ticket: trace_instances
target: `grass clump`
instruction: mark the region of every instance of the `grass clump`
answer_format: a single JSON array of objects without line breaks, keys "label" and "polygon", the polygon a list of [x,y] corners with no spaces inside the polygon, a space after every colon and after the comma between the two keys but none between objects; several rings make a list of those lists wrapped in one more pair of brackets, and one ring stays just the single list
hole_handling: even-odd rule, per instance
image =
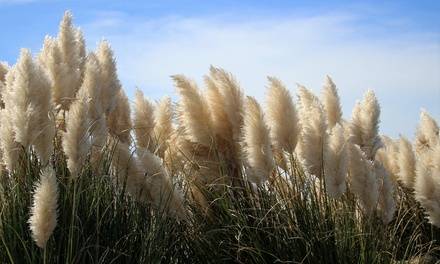
[{"label": "grass clump", "polygon": [[434,263],[440,260],[439,200],[440,146],[438,123],[423,109],[414,142],[402,137],[398,141],[379,134],[380,104],[371,89],[356,104],[350,120],[343,119],[336,86],[328,76],[321,97],[299,84],[296,102],[280,80],[270,76],[266,103],[264,107],[251,96],[246,97],[234,77],[226,71],[212,67],[205,79],[206,89],[201,90],[193,80],[181,75],[172,76],[180,99],[174,105],[168,96],[153,104],[139,89],[131,106],[118,79],[113,51],[105,40],[97,49],[86,54],[81,31],[72,24],[71,14],[67,12],[61,24],[58,38],[46,38],[41,54],[35,59],[24,49],[16,65],[0,64],[0,152],[1,156],[0,195],[0,263]]}]

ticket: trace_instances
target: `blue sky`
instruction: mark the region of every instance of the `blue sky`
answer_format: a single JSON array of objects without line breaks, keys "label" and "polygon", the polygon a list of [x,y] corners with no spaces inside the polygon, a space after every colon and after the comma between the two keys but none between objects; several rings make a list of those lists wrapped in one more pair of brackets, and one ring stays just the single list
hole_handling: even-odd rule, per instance
[{"label": "blue sky", "polygon": [[370,87],[375,92],[382,109],[380,132],[395,138],[401,133],[412,139],[419,120],[420,109],[424,108],[439,122],[440,115],[440,1],[239,1],[227,0],[205,1],[114,1],[0,0],[0,61],[7,61],[11,66],[15,63],[21,47],[30,48],[34,54],[40,51],[46,35],[56,36],[62,16],[67,8],[73,13],[75,25],[82,28],[88,49],[93,50],[104,36],[113,48],[118,65],[119,77],[130,99],[138,86],[150,99],[159,99],[166,94],[176,97],[170,75],[183,74],[196,80],[203,88],[203,76],[209,73],[210,65],[228,70],[237,78],[245,92],[263,102],[268,76],[279,77],[296,95],[296,83],[302,84],[320,94],[326,74],[330,75],[338,88],[345,118],[349,119],[355,103]]}]

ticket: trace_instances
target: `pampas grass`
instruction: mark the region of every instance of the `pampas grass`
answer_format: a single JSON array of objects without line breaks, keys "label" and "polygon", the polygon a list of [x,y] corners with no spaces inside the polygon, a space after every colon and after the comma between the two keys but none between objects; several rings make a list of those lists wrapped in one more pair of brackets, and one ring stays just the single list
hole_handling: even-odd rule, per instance
[{"label": "pampas grass", "polygon": [[154,135],[155,122],[154,117],[154,113],[155,109],[154,105],[148,98],[144,97],[143,92],[137,88],[134,95],[133,108],[134,112],[133,123],[133,130],[135,137],[137,146],[148,149],[154,153],[156,146],[156,138]]},{"label": "pampas grass", "polygon": [[139,166],[138,162],[136,158],[131,150],[129,145],[118,141],[116,138],[110,137],[108,139],[108,148],[115,150],[111,162],[112,166],[114,167],[117,178],[115,179],[120,188],[124,187],[129,194],[136,200],[142,202],[151,201],[151,197],[145,177],[144,173]]},{"label": "pampas grass", "polygon": [[417,159],[416,164],[416,175],[414,185],[414,192],[416,200],[419,201],[425,210],[430,223],[439,227],[440,227],[440,182],[439,178],[440,172],[440,144],[439,127],[437,121],[431,117],[427,111],[422,109],[420,117],[420,122],[417,128],[415,139],[415,154]]},{"label": "pampas grass", "polygon": [[71,174],[75,179],[79,174],[86,160],[87,155],[91,148],[90,130],[92,122],[88,110],[88,96],[86,88],[79,89],[79,91],[76,98],[71,105],[66,117],[66,130],[63,134],[63,149],[67,157],[67,166]]},{"label": "pampas grass", "polygon": [[181,98],[178,104],[178,120],[179,124],[182,128],[186,138],[192,142],[195,142],[209,148],[213,146],[214,141],[214,137],[212,129],[212,118],[210,109],[209,109],[207,101],[204,95],[198,88],[197,84],[193,81],[181,75],[174,75],[172,77],[175,83],[176,93],[180,95]]},{"label": "pampas grass", "polygon": [[367,156],[357,144],[350,144],[350,158],[349,173],[350,186],[351,190],[355,193],[361,206],[362,211],[367,218],[373,217],[376,209],[380,193],[380,187],[373,169],[375,164],[367,158]]},{"label": "pampas grass", "polygon": [[[0,263],[17,263],[288,263],[403,263],[431,258],[435,262],[440,256],[439,210],[438,183],[440,152],[437,122],[424,110],[414,142],[402,137],[396,140],[379,134],[379,103],[371,90],[355,105],[350,122],[342,118],[336,86],[328,76],[321,99],[305,87],[299,85],[296,103],[280,79],[270,76],[265,108],[253,97],[245,95],[233,75],[223,69],[211,67],[205,79],[205,89],[201,91],[195,82],[183,75],[173,75],[178,99],[174,104],[168,95],[158,102],[151,102],[139,89],[134,96],[132,121],[129,100],[118,79],[115,58],[108,42],[104,40],[95,51],[86,52],[81,31],[73,26],[71,14],[67,11],[57,38],[48,37],[36,61],[27,50],[23,50],[17,63],[11,67],[3,63],[0,67],[1,97],[4,103],[0,110],[0,235]],[[72,97],[61,99],[55,85],[69,79]],[[73,66],[75,73],[64,78],[66,68]]]},{"label": "pampas grass", "polygon": [[86,59],[87,54],[85,41],[81,28],[77,28],[76,35],[76,42],[78,50],[79,60],[79,66],[78,64],[79,72],[79,76],[76,88],[77,91],[80,87],[84,76]]},{"label": "pampas grass", "polygon": [[[205,93],[208,106],[212,115],[212,125],[216,140],[219,144],[219,148],[225,148],[224,144],[231,145],[233,144],[233,126],[230,120],[226,111],[227,107],[221,92],[221,88],[219,84],[214,80],[215,76],[205,76],[205,80],[206,88]],[[221,142],[224,141],[224,143]]]},{"label": "pampas grass", "polygon": [[95,128],[98,124],[97,122],[104,114],[102,103],[100,99],[102,88],[103,90],[103,84],[101,78],[101,70],[98,61],[97,57],[94,52],[89,52],[86,60],[84,76],[81,89],[86,89],[88,94],[89,99],[89,110],[90,116],[95,124],[94,125]]},{"label": "pampas grass", "polygon": [[293,153],[298,142],[301,129],[298,113],[291,94],[281,81],[275,78],[271,77],[269,79],[270,84],[266,94],[266,104],[267,122],[270,128],[270,133],[271,139],[277,149],[286,151],[288,153]]},{"label": "pampas grass", "polygon": [[12,172],[15,167],[16,167],[19,154],[21,151],[21,145],[15,140],[15,136],[12,123],[10,112],[8,109],[0,109],[0,119],[1,123],[0,128],[0,144],[2,156],[2,163],[9,172]]},{"label": "pampas grass", "polygon": [[170,151],[170,144],[171,138],[174,132],[173,121],[173,111],[171,103],[171,98],[166,95],[158,102],[154,116],[155,125],[153,131],[154,129],[154,134],[156,138],[157,146],[157,150],[156,152],[159,157],[165,158],[165,153]]},{"label": "pampas grass", "polygon": [[92,165],[96,170],[100,162],[101,151],[106,143],[108,133],[108,129],[104,113],[104,108],[102,100],[100,99],[103,88],[101,69],[97,56],[94,52],[89,52],[87,56],[83,81],[80,90],[83,89],[87,90],[88,98],[88,110],[92,123],[90,130],[92,134],[92,146],[91,161]]},{"label": "pampas grass", "polygon": [[440,142],[437,141],[436,145],[432,146],[432,149],[426,150],[424,154],[418,159],[416,166],[416,177],[414,185],[414,192],[416,200],[419,201],[425,210],[430,223],[440,228],[440,154]]},{"label": "pampas grass", "polygon": [[399,136],[398,142],[399,148],[397,156],[398,171],[398,175],[399,179],[404,187],[408,189],[413,190],[414,188],[414,184],[416,176],[416,162],[417,162],[412,143],[409,139],[402,135]]},{"label": "pampas grass", "polygon": [[325,120],[325,116],[322,104],[318,97],[310,90],[303,86],[299,85],[298,88],[298,101],[300,106],[299,110],[302,127],[301,137],[298,152],[304,167],[307,172],[318,177],[322,176],[324,160],[328,142],[327,125]]},{"label": "pampas grass", "polygon": [[270,146],[270,142],[269,129],[265,122],[265,118],[259,104],[256,99],[252,97],[248,97],[245,106],[245,110],[243,132],[243,152],[245,156],[245,163],[248,167],[247,174],[247,179],[252,182],[256,183],[257,185],[261,185],[264,181],[268,180],[271,173],[275,166],[274,159]]},{"label": "pampas grass", "polygon": [[48,79],[41,67],[31,58],[30,50],[22,49],[18,60],[13,70],[14,78],[13,83],[7,83],[11,86],[6,89],[7,96],[3,97],[7,100],[4,107],[10,111],[13,128],[16,140],[22,144],[26,148],[31,145],[33,141],[42,130],[47,123],[40,124],[41,118],[48,117],[48,113],[44,104],[48,92],[50,97],[50,84]]},{"label": "pampas grass", "polygon": [[130,136],[132,125],[131,114],[129,100],[123,89],[120,89],[117,96],[114,110],[111,112],[107,118],[107,124],[109,129],[109,133],[118,138],[122,142],[127,144],[131,144],[131,134]]},{"label": "pampas grass", "polygon": [[52,234],[57,224],[57,208],[58,192],[57,181],[54,170],[49,165],[41,172],[40,181],[35,186],[33,204],[30,213],[29,223],[33,238],[37,245],[42,248],[45,248],[48,240]]},{"label": "pampas grass", "polygon": [[[230,123],[231,128],[232,132],[232,141],[237,142],[241,138],[242,134],[241,128],[243,124],[243,115],[245,99],[244,93],[236,79],[229,73],[223,69],[217,68],[211,66],[210,69],[211,77],[218,87],[222,103],[223,101],[223,110],[226,114]],[[239,151],[238,147],[235,151]]]},{"label": "pampas grass", "polygon": [[341,125],[337,124],[332,128],[328,141],[328,148],[325,154],[324,161],[325,159],[325,182],[327,191],[330,197],[337,199],[340,199],[342,195],[346,190],[346,179],[348,170],[349,160],[347,147],[346,140],[343,133],[343,129]]},{"label": "pampas grass", "polygon": [[[64,74],[63,78],[58,77],[60,82],[54,87],[54,102],[61,105],[61,109],[66,110],[68,109],[71,102],[78,87],[80,80],[83,63],[85,55],[83,44],[81,41],[81,32],[73,24],[73,16],[67,9],[59,26],[59,32],[54,44],[55,46],[59,45],[62,58],[59,62],[55,60],[56,64],[49,67],[65,68],[63,70],[69,74]],[[54,73],[58,75],[60,73]]]},{"label": "pampas grass", "polygon": [[365,153],[368,160],[373,160],[378,149],[382,147],[382,143],[379,134],[380,112],[380,106],[374,93],[370,88],[364,95],[362,101],[357,101],[352,113],[350,127],[351,132],[350,137],[351,142],[358,145]]},{"label": "pampas grass", "polygon": [[171,178],[165,168],[161,159],[146,149],[141,148],[137,148],[136,152],[139,158],[139,162],[141,167],[146,174],[146,179],[151,197],[151,202],[153,203],[163,211],[166,210],[167,214],[180,220],[186,219],[187,213],[184,204],[184,200],[182,194],[175,188]]},{"label": "pampas grass", "polygon": [[342,117],[342,112],[340,102],[340,100],[336,86],[330,76],[326,76],[326,82],[323,87],[322,92],[322,99],[323,105],[326,113],[328,128],[330,131],[336,124],[341,123]]},{"label": "pampas grass", "polygon": [[[22,49],[20,56],[13,70],[10,71],[13,76],[7,84],[7,87],[4,92],[5,110],[10,116],[10,120],[4,120],[12,125],[14,139],[23,145],[25,149],[32,145],[34,145],[43,165],[47,164],[53,151],[53,146],[52,142],[55,134],[54,120],[53,116],[54,110],[51,94],[51,86],[48,77],[41,66],[33,60],[29,50]],[[11,146],[8,142],[6,134],[4,144]],[[7,133],[7,127],[4,132]]]},{"label": "pampas grass", "polygon": [[373,166],[373,170],[375,175],[376,175],[379,186],[379,193],[378,202],[377,206],[378,212],[383,223],[385,225],[392,221],[396,208],[396,203],[394,197],[394,187],[390,175],[382,164],[376,161]]},{"label": "pampas grass", "polygon": [[436,120],[432,118],[430,114],[426,110],[422,109],[420,116],[420,120],[415,136],[415,150],[417,155],[421,155],[427,150],[432,149],[440,139],[439,132],[439,126]]},{"label": "pampas grass", "polygon": [[65,79],[65,76],[69,75],[69,69],[66,65],[58,39],[54,39],[50,36],[46,36],[43,46],[40,53],[37,56],[38,63],[43,66],[47,73],[49,77],[52,84],[52,93],[53,99],[56,105],[60,105],[58,106],[62,109],[67,111],[70,100],[73,95],[76,87],[67,82],[71,81],[70,77]]},{"label": "pampas grass", "polygon": [[236,187],[242,185],[242,151],[240,143],[240,139],[242,135],[244,103],[244,94],[238,83],[231,74],[222,69],[211,67],[209,76],[205,76],[205,82],[206,86],[205,95],[207,99],[208,105],[211,111],[213,132],[215,137],[215,143],[218,160],[222,163],[221,166],[222,173],[232,179],[232,185]]},{"label": "pampas grass", "polygon": [[397,141],[385,135],[381,135],[381,139],[383,143],[383,147],[377,150],[375,158],[378,161],[382,163],[390,174],[392,182],[397,185],[399,170],[400,170],[398,161],[399,149],[399,145]]},{"label": "pampas grass", "polygon": [[99,97],[101,101],[102,112],[107,116],[115,109],[119,91],[122,87],[122,86],[118,78],[117,71],[116,62],[114,57],[114,53],[106,39],[103,39],[101,43],[98,44],[97,49],[95,53],[100,70],[101,77],[100,79],[102,87],[101,88]]}]

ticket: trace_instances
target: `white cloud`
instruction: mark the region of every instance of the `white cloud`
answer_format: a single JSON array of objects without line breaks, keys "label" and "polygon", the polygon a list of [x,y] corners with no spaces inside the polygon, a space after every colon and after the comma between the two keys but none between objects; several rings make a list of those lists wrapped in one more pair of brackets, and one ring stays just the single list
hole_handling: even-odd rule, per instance
[{"label": "white cloud", "polygon": [[193,18],[177,17],[166,17],[154,20],[139,20],[115,12],[111,16],[103,15],[101,19],[83,26],[87,41],[98,41],[105,35],[115,51],[120,78],[130,96],[137,85],[144,93],[154,99],[158,99],[166,94],[173,94],[172,80],[168,77],[173,74],[183,74],[196,79],[202,87],[203,75],[207,74],[209,65],[226,69],[236,76],[247,94],[255,96],[262,101],[267,83],[266,76],[277,76],[296,93],[295,83],[301,83],[319,93],[326,74],[330,74],[337,85],[342,100],[345,117],[349,118],[356,99],[361,99],[364,92],[369,88],[374,89],[382,107],[382,120],[381,131],[394,137],[401,133],[411,137],[418,122],[420,108],[426,108],[438,121],[440,117],[439,101],[440,97],[439,60],[440,52],[437,43],[423,43],[424,35],[412,32],[388,38],[383,34],[380,39],[372,37],[371,30],[358,25],[353,27],[356,17],[351,15],[337,14],[306,18],[275,18],[247,21],[243,18],[238,22],[236,18],[226,15]]}]

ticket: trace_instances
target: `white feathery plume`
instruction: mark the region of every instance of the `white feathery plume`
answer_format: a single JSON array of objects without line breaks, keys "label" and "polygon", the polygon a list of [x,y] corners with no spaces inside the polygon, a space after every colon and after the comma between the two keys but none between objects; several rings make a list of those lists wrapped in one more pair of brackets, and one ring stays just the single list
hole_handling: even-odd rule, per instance
[{"label": "white feathery plume", "polygon": [[436,120],[424,109],[421,109],[420,120],[415,137],[415,149],[417,155],[421,155],[425,150],[430,149],[437,144],[440,139],[439,132],[439,126]]},{"label": "white feathery plume", "polygon": [[151,202],[157,206],[160,210],[165,211],[171,216],[181,220],[186,219],[186,211],[184,206],[182,194],[175,188],[171,178],[167,171],[166,171],[160,158],[152,153],[148,150],[143,148],[137,148],[136,152],[139,158],[140,166],[142,170],[146,172],[146,180],[151,198]]},{"label": "white feathery plume", "polygon": [[183,163],[181,162],[182,158],[181,149],[178,148],[177,145],[179,135],[177,131],[177,124],[173,123],[172,125],[172,129],[173,133],[171,133],[169,138],[167,140],[167,146],[166,150],[163,154],[163,159],[167,168],[171,175],[177,175],[182,169]]},{"label": "white feathery plume", "polygon": [[362,209],[364,213],[367,217],[371,217],[376,208],[379,197],[379,186],[378,181],[373,169],[373,162],[367,158],[366,154],[363,151],[357,144],[350,143],[350,161],[349,166],[350,186],[352,190],[356,195],[358,199]]},{"label": "white feathery plume", "polygon": [[43,166],[48,164],[49,161],[54,149],[53,141],[55,137],[56,132],[54,116],[55,110],[55,106],[53,102],[51,90],[52,86],[48,85],[49,80],[46,74],[43,69],[39,67],[38,73],[43,81],[38,88],[34,87],[39,90],[39,97],[35,99],[39,109],[34,118],[38,119],[38,126],[33,129],[38,132],[32,142]]},{"label": "white feathery plume", "polygon": [[5,166],[8,171],[12,172],[16,165],[18,160],[18,155],[22,149],[21,145],[15,139],[15,134],[13,130],[13,127],[10,112],[6,109],[0,109],[0,146],[1,150],[2,162]]},{"label": "white feathery plume", "polygon": [[14,67],[15,65],[13,66],[8,68],[8,70],[5,76],[4,77],[4,84],[9,87],[13,87],[12,86],[16,78],[16,67]]},{"label": "white feathery plume", "polygon": [[11,121],[15,135],[15,139],[19,142],[26,148],[31,144],[34,144],[38,152],[44,163],[46,163],[52,151],[53,146],[51,143],[55,134],[54,125],[50,118],[51,114],[54,110],[53,103],[51,99],[51,87],[49,79],[44,71],[31,57],[30,50],[22,49],[18,60],[14,68],[14,72],[15,76],[12,85],[8,90],[8,99],[5,106],[11,115]]},{"label": "white feathery plume", "polygon": [[173,116],[171,103],[171,99],[167,94],[158,102],[155,113],[154,117],[154,121],[155,125],[153,131],[154,129],[154,134],[156,138],[157,145],[157,155],[163,159],[165,155],[165,151],[167,151],[169,143],[169,139],[174,132],[173,125]]},{"label": "white feathery plume", "polygon": [[103,113],[107,116],[114,110],[119,92],[122,87],[120,82],[118,78],[117,71],[116,62],[114,58],[114,53],[107,41],[105,39],[97,46],[96,55],[99,64],[101,75],[101,79],[102,85],[101,89],[100,94],[101,105]]},{"label": "white feathery plume", "polygon": [[[211,66],[210,71],[212,78],[215,82],[219,89],[223,103],[224,107],[223,108],[228,118],[231,125],[232,131],[232,138],[233,142],[238,142],[242,135],[242,132],[241,128],[243,124],[243,118],[244,104],[245,100],[244,93],[240,87],[239,83],[236,80],[232,75],[224,70],[219,68],[215,68]],[[238,145],[236,151],[238,151]]]},{"label": "white feathery plume", "polygon": [[[54,137],[55,139],[56,131],[55,124],[50,115],[53,114],[54,110],[53,107],[47,113],[47,118],[41,119],[41,124],[44,124],[41,129],[39,135],[38,133],[33,142],[33,144],[38,155],[40,159],[41,165],[48,165],[50,158],[53,153],[54,148],[53,143]],[[54,105],[48,103],[47,106],[52,106]]]},{"label": "white feathery plume", "polygon": [[350,138],[351,142],[358,145],[365,152],[366,156],[369,160],[373,160],[378,149],[382,147],[381,139],[379,135],[380,111],[380,106],[374,93],[370,88],[364,95],[362,101],[357,101],[357,102],[352,114],[350,126],[351,133]]},{"label": "white feathery plume", "polygon": [[298,113],[291,94],[281,81],[273,77],[269,77],[270,86],[269,87],[266,94],[266,109],[268,124],[270,128],[270,133],[272,141],[277,149],[283,150],[292,154],[294,151],[298,142],[301,129]]},{"label": "white feathery plume", "polygon": [[303,121],[307,120],[309,113],[309,111],[312,105],[316,105],[317,103],[321,104],[319,97],[312,91],[304,86],[300,84],[297,84],[298,91],[297,94],[297,98],[299,114],[300,119]]},{"label": "white feathery plume", "polygon": [[248,172],[247,176],[248,180],[259,185],[263,182],[269,179],[271,173],[275,166],[273,154],[270,147],[270,143],[269,128],[265,122],[263,113],[259,104],[255,98],[248,96],[246,102],[243,129],[243,153],[245,157],[245,162],[248,167]]},{"label": "white feathery plume", "polygon": [[324,108],[326,113],[327,119],[328,129],[331,130],[336,124],[341,122],[342,118],[342,112],[340,102],[340,98],[338,94],[338,91],[330,76],[326,75],[326,82],[323,87],[322,94],[322,100]]},{"label": "white feathery plume", "polygon": [[69,110],[66,115],[66,130],[63,134],[63,149],[67,157],[67,167],[71,173],[72,177],[76,178],[84,164],[88,153],[91,148],[90,130],[92,122],[88,112],[88,97],[87,90],[83,87],[77,92],[77,98],[72,103]]},{"label": "white feathery plume", "polygon": [[383,224],[386,225],[393,219],[394,213],[396,209],[396,203],[394,197],[394,186],[391,180],[390,174],[388,173],[386,169],[382,164],[378,162],[374,162],[374,171],[379,184],[378,211],[382,220]]},{"label": "white feathery plume", "polygon": [[311,91],[300,84],[298,93],[299,111],[302,129],[298,152],[299,156],[304,167],[308,173],[320,177],[322,174],[325,152],[326,154],[328,136],[327,132],[327,125],[325,121],[325,116],[322,105],[318,97]]},{"label": "white feathery plume", "polygon": [[87,56],[83,81],[80,89],[86,89],[88,96],[88,111],[92,121],[90,131],[92,134],[92,139],[91,162],[94,171],[98,167],[101,156],[101,152],[107,141],[108,130],[102,104],[101,95],[102,88],[103,86],[101,70],[97,57],[94,52],[89,52]]},{"label": "white feathery plume", "polygon": [[[71,65],[66,66],[71,69],[77,68],[80,60],[79,55],[79,49],[77,35],[77,30],[73,23],[73,17],[72,13],[67,9],[59,26],[59,29],[57,37],[63,54],[63,61]],[[78,73],[76,71],[71,73],[75,75]]]},{"label": "white feathery plume", "polygon": [[101,70],[101,66],[99,65],[97,56],[93,52],[89,52],[87,58],[82,86],[83,87],[79,89],[86,89],[89,98],[88,103],[89,109],[89,113],[92,120],[92,127],[91,131],[93,135],[94,139],[94,144],[99,148],[103,147],[107,138],[108,130],[104,113],[102,103],[101,97],[103,88],[103,84]]},{"label": "white feathery plume", "polygon": [[115,136],[122,142],[129,144],[131,143],[131,137],[130,133],[131,133],[132,124],[130,106],[128,98],[123,89],[120,89],[116,100],[117,100],[116,106],[112,112],[111,112],[107,118],[107,123],[109,130],[109,132]]},{"label": "white feathery plume", "polygon": [[57,224],[57,210],[58,190],[55,172],[51,166],[47,166],[41,173],[40,180],[35,186],[33,200],[33,204],[30,210],[30,218],[28,221],[33,239],[40,248],[45,248],[48,240],[52,234]]},{"label": "white feathery plume", "polygon": [[398,159],[399,147],[397,141],[385,135],[380,135],[381,139],[383,143],[383,147],[377,150],[375,160],[379,161],[386,169],[390,173],[391,181],[395,184],[397,184],[399,170]]},{"label": "white feathery plume", "polygon": [[418,159],[416,167],[416,177],[414,187],[414,194],[417,201],[419,201],[422,206],[425,210],[430,223],[440,228],[440,142],[437,142],[431,149],[424,152]]},{"label": "white feathery plume", "polygon": [[89,104],[89,109],[90,115],[93,121],[98,120],[103,114],[100,97],[101,95],[102,85],[101,70],[96,56],[94,52],[89,52],[86,59],[84,76],[82,84],[82,88],[86,89],[89,99],[90,97]]},{"label": "white feathery plume", "polygon": [[350,138],[351,131],[350,126],[350,121],[345,119],[342,119],[341,124],[343,128],[344,132],[344,137],[348,139]]},{"label": "white feathery plume", "polygon": [[328,141],[328,147],[324,157],[325,163],[325,182],[327,191],[330,197],[335,199],[339,199],[346,190],[346,180],[348,168],[348,154],[346,144],[346,140],[344,136],[344,132],[342,127],[338,122],[332,129]]},{"label": "white feathery plume", "polygon": [[97,120],[93,120],[92,125],[92,141],[91,156],[91,160],[92,170],[95,171],[98,169],[101,162],[102,155],[106,148],[107,144],[107,138],[109,134],[108,129],[106,124],[106,120],[104,116],[102,116]]},{"label": "white feathery plume", "polygon": [[[12,107],[14,103],[10,99],[12,92],[12,88],[15,78],[15,73],[16,69],[12,66],[4,78],[5,80],[5,85],[4,89],[1,94],[3,101],[6,104],[0,110],[0,144],[2,155],[2,162],[5,166],[7,170],[11,172],[14,168],[16,164],[18,159],[18,155],[22,148],[21,144],[15,140],[15,133],[13,129],[12,116],[10,112]],[[5,108],[7,103],[10,107]]]},{"label": "white feathery plume", "polygon": [[80,66],[82,58],[80,56],[80,43],[78,43],[77,30],[73,23],[73,17],[70,11],[67,9],[59,26],[58,35],[56,39],[62,54],[62,63],[57,67],[64,67],[68,74],[63,74],[61,82],[63,83],[54,87],[54,96],[57,95],[54,99],[55,103],[60,104],[63,110],[67,110],[72,100],[77,89],[78,83],[80,79]]},{"label": "white feathery plume", "polygon": [[213,132],[215,141],[216,151],[218,154],[217,163],[222,163],[222,174],[227,175],[232,178],[234,186],[239,186],[242,178],[242,152],[239,140],[242,134],[243,118],[243,93],[233,76],[222,69],[218,69],[211,66],[209,76],[205,76],[205,80],[206,88],[205,93],[209,107],[211,111]]},{"label": "white feathery plume", "polygon": [[13,71],[14,75],[13,82],[9,87],[7,93],[8,98],[5,102],[5,109],[8,109],[11,119],[16,140],[22,144],[26,148],[28,147],[35,136],[35,132],[31,135],[33,128],[37,126],[36,122],[37,122],[36,118],[29,118],[35,116],[34,103],[31,106],[29,101],[39,97],[38,96],[39,91],[35,88],[42,80],[38,79],[40,75],[36,72],[36,65],[31,56],[30,50],[26,49],[22,49],[16,64],[13,67]]},{"label": "white feathery plume", "polygon": [[399,169],[397,174],[404,187],[413,191],[416,174],[416,158],[415,153],[413,149],[413,146],[409,139],[402,135],[401,134],[398,141],[399,149],[397,155],[397,164]]},{"label": "white feathery plume", "polygon": [[83,80],[87,55],[85,40],[82,32],[81,28],[78,28],[76,34],[76,40],[78,47],[79,63],[78,67],[79,71],[79,75],[76,91],[77,89],[78,91],[81,86]]},{"label": "white feathery plume", "polygon": [[73,94],[67,89],[70,85],[69,81],[71,81],[69,69],[66,64],[63,60],[63,55],[59,43],[56,39],[52,39],[50,36],[46,36],[41,52],[37,56],[37,60],[40,65],[45,69],[49,77],[52,84],[52,94],[55,105],[60,105],[62,110],[67,110],[70,98]]},{"label": "white feathery plume", "polygon": [[[212,76],[205,76],[204,80],[206,87],[205,93],[208,105],[210,109],[212,116],[212,120],[213,132],[215,136],[217,143],[218,148],[222,150],[229,148],[234,143],[233,139],[233,131],[232,124],[226,112],[226,106],[221,91],[221,87],[215,80]],[[226,144],[222,144],[223,140]]]},{"label": "white feathery plume", "polygon": [[142,91],[137,88],[134,95],[134,100],[132,105],[134,113],[133,122],[133,130],[135,137],[136,141],[136,145],[139,147],[146,148],[153,152],[155,151],[156,141],[153,133],[155,126],[154,114],[155,108],[153,103],[146,97],[144,95]]},{"label": "white feathery plume", "polygon": [[214,137],[212,129],[212,116],[206,99],[203,93],[198,88],[197,84],[193,81],[181,75],[175,75],[170,77],[172,77],[175,83],[176,91],[180,96],[180,100],[178,104],[178,122],[183,127],[186,138],[192,142],[197,143],[209,148],[214,144]]}]

